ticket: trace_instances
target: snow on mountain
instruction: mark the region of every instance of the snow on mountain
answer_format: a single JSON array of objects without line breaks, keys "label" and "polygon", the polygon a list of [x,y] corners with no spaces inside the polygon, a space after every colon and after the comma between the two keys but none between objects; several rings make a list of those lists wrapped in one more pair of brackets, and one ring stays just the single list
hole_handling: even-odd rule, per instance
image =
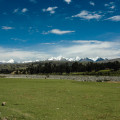
[{"label": "snow on mountain", "polygon": [[5,63],[7,62],[3,60],[4,61],[0,61],[0,64]]},{"label": "snow on mountain", "polygon": [[8,63],[12,63],[10,64],[15,63],[14,59],[11,59],[7,61],[2,60],[4,61],[0,61],[1,64]]},{"label": "snow on mountain", "polygon": [[89,58],[92,59],[94,62],[99,58],[101,57],[96,57],[94,58]]},{"label": "snow on mountain", "polygon": [[67,61],[75,61],[75,59],[73,58],[67,58]]},{"label": "snow on mountain", "polygon": [[51,61],[66,61],[66,58],[61,56],[57,56],[59,57],[52,57],[47,60]]},{"label": "snow on mountain", "polygon": [[100,57],[96,57],[94,58],[89,58],[91,59],[95,62],[104,60],[104,59]]},{"label": "snow on mountain", "polygon": [[[77,56],[78,57],[72,58],[66,58],[62,56],[57,56],[59,57],[52,57],[46,60],[51,61],[73,61],[86,62],[97,62],[107,60],[109,59],[100,58],[102,57],[91,58],[85,57],[87,58],[81,58]],[[29,63],[34,62],[38,62],[41,60],[37,60],[33,61],[31,60],[19,62],[15,62],[15,60],[13,59],[11,59],[7,61],[2,60],[4,61],[0,61],[0,64],[11,63],[9,64],[16,63]]]},{"label": "snow on mountain", "polygon": [[[87,58],[89,57],[83,58],[81,58],[77,56],[78,57],[72,58],[68,58],[61,56],[57,56],[59,57],[52,57],[46,60],[51,61],[74,61],[87,62],[97,62],[106,60],[108,59],[104,59],[100,57],[92,58]],[[34,61],[30,60],[28,61],[24,61],[21,63],[27,63],[34,62],[38,62],[41,60],[36,60]]]},{"label": "snow on mountain", "polygon": [[80,57],[76,56],[78,57],[72,58],[66,58],[62,56],[57,56],[59,57],[52,57],[47,60],[52,61],[79,61],[80,59]]},{"label": "snow on mountain", "polygon": [[93,60],[89,58],[84,58],[79,60],[81,62],[93,62]]},{"label": "snow on mountain", "polygon": [[7,60],[7,63],[14,63],[16,62],[12,59],[11,58],[8,62]]},{"label": "snow on mountain", "polygon": [[97,58],[90,58],[95,62],[96,62],[108,60],[107,58],[95,57]]},{"label": "snow on mountain", "polygon": [[39,62],[41,60],[35,60],[35,62]]},{"label": "snow on mountain", "polygon": [[79,61],[80,59],[80,57],[76,56],[78,57],[72,58],[66,58],[67,61]]},{"label": "snow on mountain", "polygon": [[97,62],[106,60],[102,58],[98,58],[96,61]]},{"label": "snow on mountain", "polygon": [[80,59],[81,58],[77,56],[75,59],[75,61],[79,61]]},{"label": "snow on mountain", "polygon": [[28,61],[24,61],[21,63],[29,63],[34,62],[30,60]]}]

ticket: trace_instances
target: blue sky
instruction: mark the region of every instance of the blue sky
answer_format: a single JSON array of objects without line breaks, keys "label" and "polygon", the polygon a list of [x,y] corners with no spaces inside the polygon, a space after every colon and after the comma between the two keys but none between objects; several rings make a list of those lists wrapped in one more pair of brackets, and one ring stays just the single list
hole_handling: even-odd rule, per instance
[{"label": "blue sky", "polygon": [[61,55],[68,58],[73,57],[79,56],[80,58],[89,57],[94,58],[98,56],[106,58],[116,58],[120,57],[120,0],[0,0],[0,56],[1,56],[0,60],[9,60],[11,57],[17,61],[32,60],[39,60],[46,59],[53,56],[55,57]]}]

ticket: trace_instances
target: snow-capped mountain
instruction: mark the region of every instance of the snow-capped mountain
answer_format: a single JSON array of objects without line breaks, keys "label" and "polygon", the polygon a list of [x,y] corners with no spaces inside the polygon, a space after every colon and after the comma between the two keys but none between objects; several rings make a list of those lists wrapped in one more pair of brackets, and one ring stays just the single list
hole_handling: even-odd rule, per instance
[{"label": "snow-capped mountain", "polygon": [[97,62],[105,60],[102,58],[98,58],[96,61]]},{"label": "snow-capped mountain", "polygon": [[47,60],[51,61],[67,61],[67,58],[60,56],[56,57],[52,57]]},{"label": "snow-capped mountain", "polygon": [[[78,57],[72,58],[68,58],[61,56],[57,56],[59,57],[52,57],[46,60],[49,61],[72,61],[70,62],[74,61],[85,62],[97,62],[107,60],[109,59],[100,58],[102,57],[91,58],[85,57],[87,58],[81,58],[77,56]],[[11,64],[16,63],[27,63],[38,62],[42,60],[36,60],[34,61],[30,60],[19,62],[15,62],[15,60],[13,59],[11,59],[7,61],[2,60],[4,61],[0,61],[0,64],[4,64],[7,63]],[[44,59],[43,61],[45,61]]]},{"label": "snow-capped mountain", "polygon": [[11,60],[5,61],[6,60],[0,61],[0,64],[8,64],[21,63],[30,63],[35,62],[39,62],[39,60],[31,61],[33,60],[24,61],[20,62],[20,61],[17,62],[13,59],[9,59]]},{"label": "snow-capped mountain", "polygon": [[81,58],[77,56],[75,59],[75,61],[79,61],[80,59]]},{"label": "snow-capped mountain", "polygon": [[67,61],[79,61],[80,59],[80,57],[76,56],[78,57],[72,58],[66,58]]},{"label": "snow-capped mountain", "polygon": [[28,61],[24,61],[21,63],[30,63],[34,61],[30,60]]},{"label": "snow-capped mountain", "polygon": [[10,59],[7,63],[15,63],[14,59]]},{"label": "snow-capped mountain", "polygon": [[8,63],[12,63],[10,64],[17,63],[13,60],[15,59],[11,59],[7,61],[2,60],[4,61],[0,61],[1,64]]},{"label": "snow-capped mountain", "polygon": [[72,58],[67,58],[60,56],[56,57],[52,57],[47,60],[50,61],[74,61],[87,62],[97,62],[107,60],[102,58],[101,57],[91,58],[85,57],[87,58],[81,58],[77,56],[78,57]]},{"label": "snow-capped mountain", "polygon": [[93,60],[89,58],[83,58],[78,61],[82,62],[93,62]]}]

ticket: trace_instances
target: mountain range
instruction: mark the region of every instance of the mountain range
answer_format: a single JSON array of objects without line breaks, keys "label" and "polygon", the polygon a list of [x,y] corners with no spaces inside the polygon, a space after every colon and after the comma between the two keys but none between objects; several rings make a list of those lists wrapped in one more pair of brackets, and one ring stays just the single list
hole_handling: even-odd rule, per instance
[{"label": "mountain range", "polygon": [[[97,57],[95,58],[91,58],[85,57],[87,58],[81,58],[77,56],[78,57],[72,58],[68,58],[61,56],[57,56],[59,57],[52,57],[48,59],[44,60],[45,61],[72,61],[70,62],[74,61],[85,62],[97,62],[104,61],[108,61],[108,59],[106,58]],[[4,64],[8,63],[6,64],[20,63],[29,63],[34,62],[38,62],[41,60],[37,60],[33,61],[31,60],[27,61],[17,62],[13,59],[11,59],[7,61],[0,61],[0,64]]]},{"label": "mountain range", "polygon": [[81,58],[77,56],[78,57],[72,58],[67,58],[60,56],[56,57],[52,57],[49,59],[47,60],[50,61],[73,61],[86,62],[96,62],[108,60],[107,58],[95,57],[97,58],[91,58],[85,57],[87,58]]}]

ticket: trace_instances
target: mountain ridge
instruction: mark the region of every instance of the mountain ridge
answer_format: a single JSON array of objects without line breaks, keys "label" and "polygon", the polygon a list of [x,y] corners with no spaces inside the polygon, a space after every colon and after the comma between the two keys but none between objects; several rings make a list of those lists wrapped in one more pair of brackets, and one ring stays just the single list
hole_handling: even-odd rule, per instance
[{"label": "mountain ridge", "polygon": [[62,61],[75,62],[73,61],[82,62],[99,62],[108,61],[112,61],[112,59],[108,60],[107,58],[98,57],[94,58],[90,58],[86,57],[87,58],[81,58],[77,56],[78,57],[72,58],[68,58],[61,56],[57,56],[59,57],[52,57],[45,60],[37,60],[33,61],[31,60],[19,62],[17,62],[13,59],[11,59],[7,61],[3,60],[4,61],[0,61],[0,64],[8,64],[21,63],[30,63],[34,62],[47,61]]}]

